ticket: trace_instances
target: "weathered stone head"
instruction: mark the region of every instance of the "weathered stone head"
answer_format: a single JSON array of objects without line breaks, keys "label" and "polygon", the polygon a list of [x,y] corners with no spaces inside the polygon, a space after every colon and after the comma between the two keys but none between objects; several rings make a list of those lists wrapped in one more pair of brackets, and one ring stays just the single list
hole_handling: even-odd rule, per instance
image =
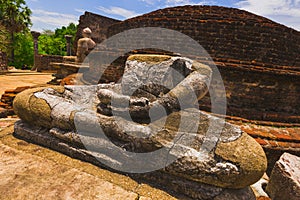
[{"label": "weathered stone head", "polygon": [[82,34],[84,38],[91,38],[92,31],[91,30],[89,27],[87,27],[82,30]]}]

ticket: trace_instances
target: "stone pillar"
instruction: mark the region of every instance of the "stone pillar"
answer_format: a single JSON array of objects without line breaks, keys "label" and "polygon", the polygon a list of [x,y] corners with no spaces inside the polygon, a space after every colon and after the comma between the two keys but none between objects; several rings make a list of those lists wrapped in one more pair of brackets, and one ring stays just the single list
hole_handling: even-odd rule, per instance
[{"label": "stone pillar", "polygon": [[65,37],[67,41],[67,56],[71,56],[72,55],[71,44],[71,40],[73,36],[71,35],[65,35]]},{"label": "stone pillar", "polygon": [[33,66],[32,70],[36,70],[38,66],[37,65],[37,61],[36,63],[37,59],[38,54],[39,56],[38,51],[38,38],[40,35],[40,33],[35,31],[31,31],[32,37],[33,35],[34,43],[34,68]]}]

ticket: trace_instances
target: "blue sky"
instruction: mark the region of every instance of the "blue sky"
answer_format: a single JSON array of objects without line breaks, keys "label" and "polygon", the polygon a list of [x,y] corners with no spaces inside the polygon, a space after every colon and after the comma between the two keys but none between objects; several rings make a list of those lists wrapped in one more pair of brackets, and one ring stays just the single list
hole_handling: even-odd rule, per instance
[{"label": "blue sky", "polygon": [[67,25],[71,22],[78,23],[79,17],[86,11],[88,11],[113,18],[122,20],[162,8],[173,6],[190,4],[191,5],[215,5],[239,8],[271,19],[282,24],[300,31],[300,0],[26,0],[27,4],[32,11],[32,19],[33,23],[32,30],[41,31],[48,29],[54,30],[56,28]]}]

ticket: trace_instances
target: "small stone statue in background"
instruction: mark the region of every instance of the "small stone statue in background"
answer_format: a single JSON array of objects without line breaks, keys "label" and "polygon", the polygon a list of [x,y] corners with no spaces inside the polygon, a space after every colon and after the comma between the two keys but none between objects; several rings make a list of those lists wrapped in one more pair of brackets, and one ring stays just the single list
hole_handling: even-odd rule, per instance
[{"label": "small stone statue in background", "polygon": [[91,35],[92,33],[91,29],[87,27],[88,28],[83,29],[82,34],[83,38],[82,38],[78,40],[77,50],[76,57],[77,55],[76,62],[78,63],[82,63],[86,57],[90,52],[96,45],[96,43],[91,39]]}]

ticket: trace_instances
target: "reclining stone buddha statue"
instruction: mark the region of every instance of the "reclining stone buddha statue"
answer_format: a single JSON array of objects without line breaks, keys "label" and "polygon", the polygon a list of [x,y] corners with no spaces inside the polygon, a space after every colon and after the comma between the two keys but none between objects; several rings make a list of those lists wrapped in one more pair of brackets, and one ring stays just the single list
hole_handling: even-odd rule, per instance
[{"label": "reclining stone buddha statue", "polygon": [[[183,57],[175,57],[163,55],[131,55],[126,62],[124,74],[120,83],[77,86],[62,86],[27,90],[17,96],[14,101],[14,109],[22,121],[15,124],[15,134],[40,143],[41,139],[34,138],[47,134],[68,145],[73,148],[82,149],[82,153],[89,152],[111,168],[127,172],[146,172],[157,166],[157,170],[199,183],[204,183],[223,188],[244,188],[256,182],[262,176],[266,169],[266,157],[260,145],[253,139],[237,127],[226,122],[220,127],[220,119],[198,109],[195,103],[207,93],[212,71],[210,67]],[[44,128],[41,134],[34,135],[26,129],[40,130]],[[140,155],[140,163],[133,158],[134,154]],[[157,152],[163,149],[167,149],[158,153],[156,159],[151,152]],[[109,145],[107,141],[103,142],[105,137],[109,138],[113,145]],[[47,141],[45,145],[51,147],[51,143]],[[138,168],[144,166],[144,171]],[[204,151],[206,156],[201,155]],[[217,129],[221,129],[219,134]],[[120,159],[120,155],[125,157]]]}]

